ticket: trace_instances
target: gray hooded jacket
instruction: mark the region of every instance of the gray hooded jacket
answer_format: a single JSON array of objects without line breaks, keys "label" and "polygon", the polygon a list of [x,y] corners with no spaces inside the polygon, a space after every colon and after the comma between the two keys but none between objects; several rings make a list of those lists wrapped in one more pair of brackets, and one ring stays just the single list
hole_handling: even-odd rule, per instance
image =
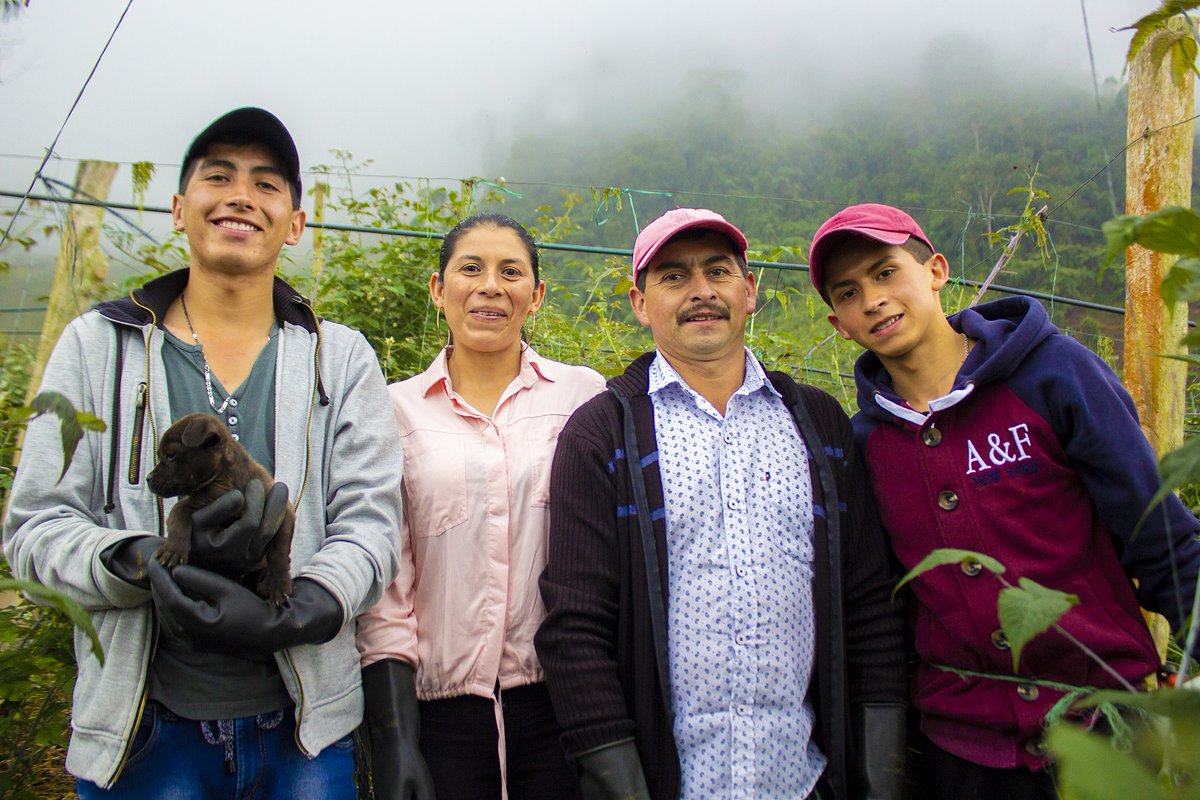
[{"label": "gray hooded jacket", "polygon": [[[104,567],[99,554],[124,537],[162,533],[170,505],[148,492],[144,478],[155,462],[158,437],[171,420],[160,351],[165,337],[157,322],[187,282],[187,269],[159,277],[123,299],[100,304],[67,325],[48,364],[40,390],[63,393],[77,409],[97,415],[109,425],[105,433],[86,432],[63,479],[58,419],[42,417],[30,423],[3,530],[4,551],[16,578],[37,580],[66,594],[89,611],[106,655],[103,666],[91,653],[86,637],[77,628],[75,638],[78,668],[67,769],[76,776],[109,788],[120,774],[145,703],[148,667],[157,637],[150,592],[122,581]],[[319,322],[308,303],[283,281],[276,279],[273,298],[280,329],[275,378],[275,479],[287,483],[298,515],[292,552],[292,573],[318,582],[339,601],[347,624],[330,643],[295,647],[276,653],[277,664],[297,710],[297,745],[311,756],[351,732],[361,720],[363,705],[353,618],[374,603],[397,572],[402,458],[383,378],[372,349],[360,333],[335,323]]]}]

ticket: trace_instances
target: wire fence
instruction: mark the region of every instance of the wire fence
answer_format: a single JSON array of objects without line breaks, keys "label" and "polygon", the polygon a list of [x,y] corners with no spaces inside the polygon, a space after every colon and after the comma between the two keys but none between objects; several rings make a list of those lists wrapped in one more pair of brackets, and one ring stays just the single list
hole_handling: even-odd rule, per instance
[{"label": "wire fence", "polygon": [[[760,280],[760,309],[751,322],[751,342],[761,343],[772,363],[830,391],[850,407],[854,399],[852,368],[859,349],[833,335],[824,320],[827,310],[808,284],[808,266],[802,260],[749,259]],[[143,223],[143,215],[164,219],[170,208],[69,195],[77,190],[61,181],[43,178],[47,193],[24,193],[0,189],[0,197],[29,201],[23,225],[43,231],[68,224],[64,209],[70,205],[103,208],[109,221],[102,244],[109,261],[113,286],[148,269],[127,245],[130,238],[158,244],[151,222]],[[1123,308],[1100,301],[996,283],[988,289],[994,293],[1032,296],[1045,303],[1058,325],[1115,364],[1120,351]],[[547,303],[552,306],[558,293],[579,297],[608,289],[594,285],[596,274],[620,275],[619,265],[627,265],[632,252],[627,248],[563,241],[539,242],[551,288]],[[55,234],[39,242],[44,267],[26,266],[19,288],[10,277],[8,294],[0,308],[0,333],[8,337],[9,348],[15,340],[37,341],[53,260],[61,244]],[[308,227],[321,233],[359,236],[367,243],[393,237],[438,242],[445,234],[428,226],[388,227],[325,220],[309,222]],[[945,293],[949,310],[963,306],[983,284],[963,268]],[[310,253],[293,251],[283,271],[293,273],[305,270]],[[508,187],[536,185],[483,183],[502,194],[521,196]],[[419,179],[416,190],[429,192],[431,202],[436,190],[433,179]],[[429,275],[433,262],[410,267],[416,278]],[[593,213],[592,225],[585,225],[583,234],[603,232]],[[425,328],[435,322],[432,306],[426,301]],[[782,344],[778,332],[785,330],[797,335]],[[637,214],[631,195],[626,207],[630,215]],[[970,224],[980,225],[982,217],[969,218],[963,236]],[[576,322],[583,327],[590,323],[582,317]],[[620,354],[613,348],[607,352],[616,359]]]}]

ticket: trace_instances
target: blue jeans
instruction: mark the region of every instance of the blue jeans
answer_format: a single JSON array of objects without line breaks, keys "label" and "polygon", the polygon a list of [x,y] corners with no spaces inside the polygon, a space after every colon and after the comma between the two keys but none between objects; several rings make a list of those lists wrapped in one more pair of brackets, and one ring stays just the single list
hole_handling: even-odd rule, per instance
[{"label": "blue jeans", "polygon": [[146,706],[122,773],[109,791],[89,781],[77,780],[77,793],[82,800],[125,798],[144,800],[201,800],[205,798],[272,800],[292,800],[296,798],[320,798],[324,800],[355,800],[353,734],[324,749],[315,759],[306,758],[295,742],[294,709],[225,721],[200,722],[177,717],[160,704],[150,701]]}]

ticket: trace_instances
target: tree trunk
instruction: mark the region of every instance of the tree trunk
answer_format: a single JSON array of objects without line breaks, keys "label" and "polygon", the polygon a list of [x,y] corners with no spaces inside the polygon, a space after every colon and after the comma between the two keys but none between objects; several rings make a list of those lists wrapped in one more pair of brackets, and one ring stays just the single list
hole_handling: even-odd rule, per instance
[{"label": "tree trunk", "polygon": [[[109,273],[108,263],[100,247],[104,209],[92,206],[69,205],[65,214],[58,259],[35,361],[27,393],[27,402],[35,396],[40,385],[46,363],[65,325],[101,298]],[[118,166],[112,162],[95,161],[81,161],[76,178],[76,197],[106,200]]]},{"label": "tree trunk", "polygon": [[[1186,363],[1162,356],[1186,352],[1180,342],[1187,328],[1187,307],[1183,301],[1168,308],[1159,295],[1159,286],[1176,259],[1135,245],[1126,251],[1127,288],[1124,349],[1124,383],[1132,395],[1140,416],[1143,430],[1160,457],[1183,444]],[[1129,66],[1128,141],[1135,142],[1126,152],[1127,177],[1126,214],[1141,215],[1170,206],[1190,206],[1194,123],[1177,124],[1193,115],[1194,77],[1189,70],[1181,87],[1172,80],[1169,58],[1156,67],[1151,58],[1156,46],[1153,39],[1145,44]],[[1147,613],[1161,655],[1165,654],[1167,627],[1164,619]],[[1176,17],[1171,23],[1185,31],[1186,22]]]}]

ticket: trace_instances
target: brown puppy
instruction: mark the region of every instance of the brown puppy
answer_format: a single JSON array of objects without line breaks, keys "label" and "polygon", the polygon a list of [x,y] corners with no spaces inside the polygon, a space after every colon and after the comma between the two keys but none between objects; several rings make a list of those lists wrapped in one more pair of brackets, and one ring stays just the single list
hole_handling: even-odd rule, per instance
[{"label": "brown puppy", "polygon": [[[182,496],[169,514],[167,522],[168,536],[155,555],[160,562],[168,567],[187,562],[190,549],[192,514],[233,489],[243,490],[252,479],[258,478],[268,492],[275,481],[231,435],[222,420],[208,413],[192,413],[179,419],[166,430],[160,443],[158,465],[146,476],[150,491],[163,497]],[[264,561],[254,567],[260,570],[255,586],[256,593],[278,606],[291,593],[290,550],[295,521],[294,510],[289,502],[279,529],[267,547]]]}]

